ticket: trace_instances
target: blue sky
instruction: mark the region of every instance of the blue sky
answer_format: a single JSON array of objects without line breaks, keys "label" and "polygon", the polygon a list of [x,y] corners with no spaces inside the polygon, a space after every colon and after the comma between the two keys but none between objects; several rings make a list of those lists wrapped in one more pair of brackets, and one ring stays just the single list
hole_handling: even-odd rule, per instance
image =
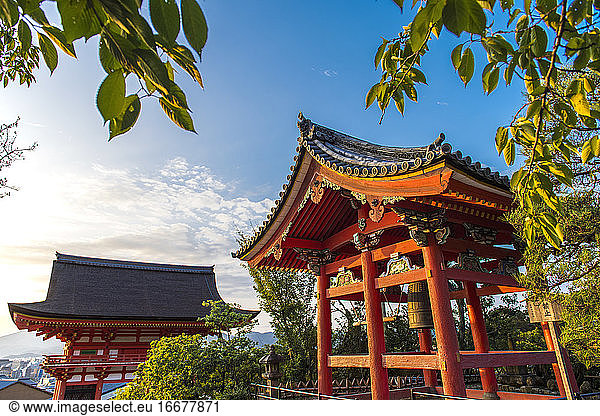
[{"label": "blue sky", "polygon": [[[97,40],[76,43],[78,61],[60,53],[59,66],[51,78],[46,68],[39,70],[37,83],[30,88],[11,86],[0,93],[0,122],[10,122],[20,115],[19,142],[24,145],[37,140],[40,148],[6,172],[1,172],[22,189],[0,202],[0,209],[6,225],[0,236],[0,277],[8,289],[1,292],[0,303],[44,299],[54,250],[73,254],[189,264],[216,264],[219,289],[226,300],[254,308],[258,306],[247,274],[228,253],[235,249],[235,229],[261,223],[287,176],[297,143],[296,117],[299,111],[316,122],[376,143],[399,146],[427,145],[443,131],[453,147],[506,174],[507,168],[495,152],[493,140],[497,126],[509,121],[521,100],[520,84],[508,88],[500,86],[489,98],[482,92],[480,75],[485,59],[480,50],[476,55],[476,71],[472,82],[466,89],[452,68],[449,53],[458,40],[446,31],[422,62],[429,86],[418,88],[419,104],[408,103],[404,118],[390,108],[382,124],[378,124],[380,114],[376,106],[364,111],[364,96],[380,75],[374,70],[373,57],[381,37],[394,37],[409,21],[412,11],[401,13],[391,0],[337,1],[263,1],[207,0],[200,2],[209,23],[209,36],[199,68],[205,83],[204,91],[180,74],[181,85],[187,93],[198,135],[183,132],[167,119],[155,101],[143,100],[141,117],[132,131],[107,144],[107,132],[95,107],[95,91],[105,75],[97,59]],[[0,335],[16,330],[7,314],[0,316]],[[268,317],[261,317],[261,329],[267,329]]]}]

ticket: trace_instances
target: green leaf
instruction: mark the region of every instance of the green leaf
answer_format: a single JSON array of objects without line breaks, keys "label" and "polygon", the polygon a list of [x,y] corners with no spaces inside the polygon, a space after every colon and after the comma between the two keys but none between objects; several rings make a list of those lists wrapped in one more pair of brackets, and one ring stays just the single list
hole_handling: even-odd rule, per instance
[{"label": "green leaf", "polygon": [[8,27],[12,27],[16,25],[19,21],[19,15],[18,4],[13,0],[2,0],[0,3],[0,18],[4,23]]},{"label": "green leaf", "polygon": [[499,154],[503,151],[508,141],[508,129],[504,127],[498,127],[497,132],[495,138],[496,148]]},{"label": "green leaf", "polygon": [[456,71],[459,67],[461,62],[461,56],[462,48],[464,44],[459,44],[453,49],[451,53],[451,57],[452,63]]},{"label": "green leaf", "polygon": [[540,57],[544,55],[546,51],[547,43],[548,40],[546,32],[540,26],[536,25],[533,29],[531,33],[532,38],[531,40],[533,44],[530,48],[536,57]]},{"label": "green leaf", "polygon": [[154,27],[162,37],[163,36],[169,43],[175,42],[180,30],[180,17],[178,5],[175,0],[150,0],[149,4],[152,23]]},{"label": "green leaf", "polygon": [[374,84],[369,91],[366,96],[366,108],[369,108],[373,103],[378,94],[380,86],[379,82],[378,84]]},{"label": "green leaf", "polygon": [[100,40],[99,45],[99,59],[102,66],[106,73],[110,73],[117,70],[121,70],[123,67],[108,48],[106,40],[103,35]]},{"label": "green leaf", "polygon": [[38,31],[38,41],[41,52],[45,62],[51,73],[52,74],[58,63],[58,55],[55,47],[51,40],[46,36]]},{"label": "green leaf", "polygon": [[114,71],[107,75],[100,86],[97,94],[96,103],[99,110],[105,122],[118,116],[123,110],[125,98],[125,79],[121,71]]},{"label": "green leaf", "polygon": [[207,23],[201,8],[195,0],[181,0],[182,23],[185,36],[192,48],[200,55],[203,48],[207,40],[208,32]]},{"label": "green leaf", "polygon": [[55,27],[51,26],[46,26],[42,28],[46,33],[62,51],[74,58],[76,58],[75,50],[72,44],[67,41],[63,32],[59,29]]},{"label": "green leaf", "polygon": [[20,20],[18,26],[18,34],[19,42],[21,43],[21,47],[23,51],[27,51],[31,46],[32,36],[31,31],[28,24],[24,20]]},{"label": "green leaf", "polygon": [[423,72],[418,69],[414,67],[410,69],[409,74],[410,72],[410,77],[414,83],[415,82],[420,83],[427,84],[425,74],[424,76]]},{"label": "green leaf", "polygon": [[376,70],[386,49],[388,42],[387,40],[384,40],[380,46],[378,47],[374,60],[375,68]]},{"label": "green leaf", "polygon": [[413,50],[416,51],[422,47],[423,43],[427,41],[427,37],[429,32],[430,26],[441,18],[443,9],[445,2],[442,0],[429,0],[426,4],[426,6],[420,9],[414,19],[411,25],[410,38],[410,42]]},{"label": "green leaf", "polygon": [[578,93],[568,98],[570,101],[574,109],[578,114],[590,117],[590,106],[584,93]]},{"label": "green leaf", "polygon": [[460,77],[466,86],[471,79],[473,75],[474,69],[474,56],[472,50],[468,48],[463,52],[460,65],[458,69],[458,73]]},{"label": "green leaf", "polygon": [[535,115],[539,114],[541,107],[541,100],[534,100],[528,107],[526,115],[526,118],[530,119],[534,117]]},{"label": "green leaf", "polygon": [[415,102],[417,102],[417,93],[416,89],[413,84],[409,83],[405,83],[401,86],[409,99]]},{"label": "green leaf", "polygon": [[117,136],[125,133],[131,129],[137,121],[141,110],[141,103],[138,96],[134,94],[129,96],[124,99],[123,111],[116,117],[110,120],[109,129],[109,141]]},{"label": "green leaf", "polygon": [[87,41],[87,39],[101,32],[101,27],[95,12],[94,5],[86,0],[57,0],[57,6],[61,16],[61,21],[66,41],[69,43],[84,36]]},{"label": "green leaf", "polygon": [[405,102],[404,101],[404,96],[402,92],[398,90],[393,93],[392,97],[395,103],[395,105],[398,111],[403,115],[404,111]]},{"label": "green leaf", "polygon": [[193,121],[188,111],[183,109],[172,106],[168,101],[161,97],[159,100],[161,107],[167,116],[177,125],[183,129],[188,131],[195,132]]},{"label": "green leaf", "polygon": [[443,10],[442,15],[444,26],[451,32],[458,36],[464,31],[474,34],[483,34],[486,26],[486,17],[482,7],[478,4],[476,0],[447,0],[446,4]]},{"label": "green leaf", "polygon": [[505,160],[508,166],[511,166],[514,162],[516,154],[515,142],[513,139],[509,139],[507,144],[504,148],[504,152],[503,150]]},{"label": "green leaf", "polygon": [[168,94],[168,87],[171,81],[170,81],[165,63],[161,61],[157,54],[154,51],[146,49],[136,49],[132,52],[138,57],[138,63],[143,69],[150,79],[163,94]]}]

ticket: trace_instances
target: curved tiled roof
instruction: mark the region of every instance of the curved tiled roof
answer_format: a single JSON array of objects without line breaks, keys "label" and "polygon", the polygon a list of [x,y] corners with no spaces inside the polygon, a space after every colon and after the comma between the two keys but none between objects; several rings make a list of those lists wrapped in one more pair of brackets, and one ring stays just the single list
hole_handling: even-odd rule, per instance
[{"label": "curved tiled roof", "polygon": [[243,256],[253,247],[271,226],[287,199],[306,151],[319,163],[334,171],[349,176],[361,178],[392,178],[396,176],[419,171],[431,165],[444,160],[465,173],[504,191],[510,192],[509,178],[482,166],[480,162],[473,162],[469,156],[464,157],[460,151],[453,152],[450,144],[444,143],[445,137],[443,133],[428,146],[418,147],[393,147],[374,144],[317,124],[306,118],[300,112],[298,124],[300,135],[298,139],[300,145],[294,158],[295,164],[290,167],[292,173],[287,177],[288,183],[283,185],[283,189],[266,219],[251,238],[243,243],[239,250],[230,254],[237,259]]},{"label": "curved tiled roof", "polygon": [[443,133],[430,145],[421,147],[392,147],[373,144],[317,124],[306,118],[300,112],[298,125],[300,132],[299,143],[320,163],[335,171],[349,176],[362,177],[391,177],[420,170],[427,166],[445,159],[457,167],[464,169],[491,184],[508,190],[509,184],[508,177],[502,176],[497,172],[492,172],[490,168],[483,168],[479,162],[473,162],[470,157],[464,157],[460,151],[452,153],[452,148],[450,144],[444,143],[445,137]]}]

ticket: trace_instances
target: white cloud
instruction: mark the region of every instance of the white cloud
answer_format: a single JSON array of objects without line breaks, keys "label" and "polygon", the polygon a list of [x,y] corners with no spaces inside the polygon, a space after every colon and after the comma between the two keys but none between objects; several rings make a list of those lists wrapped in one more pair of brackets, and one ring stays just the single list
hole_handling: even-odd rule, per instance
[{"label": "white cloud", "polygon": [[[111,258],[196,265],[215,265],[219,290],[226,301],[239,303],[246,308],[257,308],[256,298],[248,275],[229,254],[237,248],[235,238],[237,229],[248,230],[250,224],[261,223],[274,202],[269,199],[255,201],[234,195],[231,191],[233,186],[214,176],[208,168],[189,164],[185,158],[177,157],[153,172],[145,172],[135,169],[114,169],[100,165],[94,165],[77,174],[54,171],[23,184],[18,196],[1,201],[5,220],[0,238],[0,273],[3,288],[0,298],[0,302],[24,302],[41,300],[45,297],[54,251],[72,254]],[[0,334],[16,330],[7,313],[0,317]]]}]

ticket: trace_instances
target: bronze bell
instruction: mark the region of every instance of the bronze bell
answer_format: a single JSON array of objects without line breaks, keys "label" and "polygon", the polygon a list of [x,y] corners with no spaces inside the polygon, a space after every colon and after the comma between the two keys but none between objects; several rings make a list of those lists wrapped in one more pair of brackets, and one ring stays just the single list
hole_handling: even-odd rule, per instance
[{"label": "bronze bell", "polygon": [[431,329],[434,327],[428,291],[427,282],[425,281],[417,281],[409,284],[408,289],[407,305],[409,324],[409,329]]}]

